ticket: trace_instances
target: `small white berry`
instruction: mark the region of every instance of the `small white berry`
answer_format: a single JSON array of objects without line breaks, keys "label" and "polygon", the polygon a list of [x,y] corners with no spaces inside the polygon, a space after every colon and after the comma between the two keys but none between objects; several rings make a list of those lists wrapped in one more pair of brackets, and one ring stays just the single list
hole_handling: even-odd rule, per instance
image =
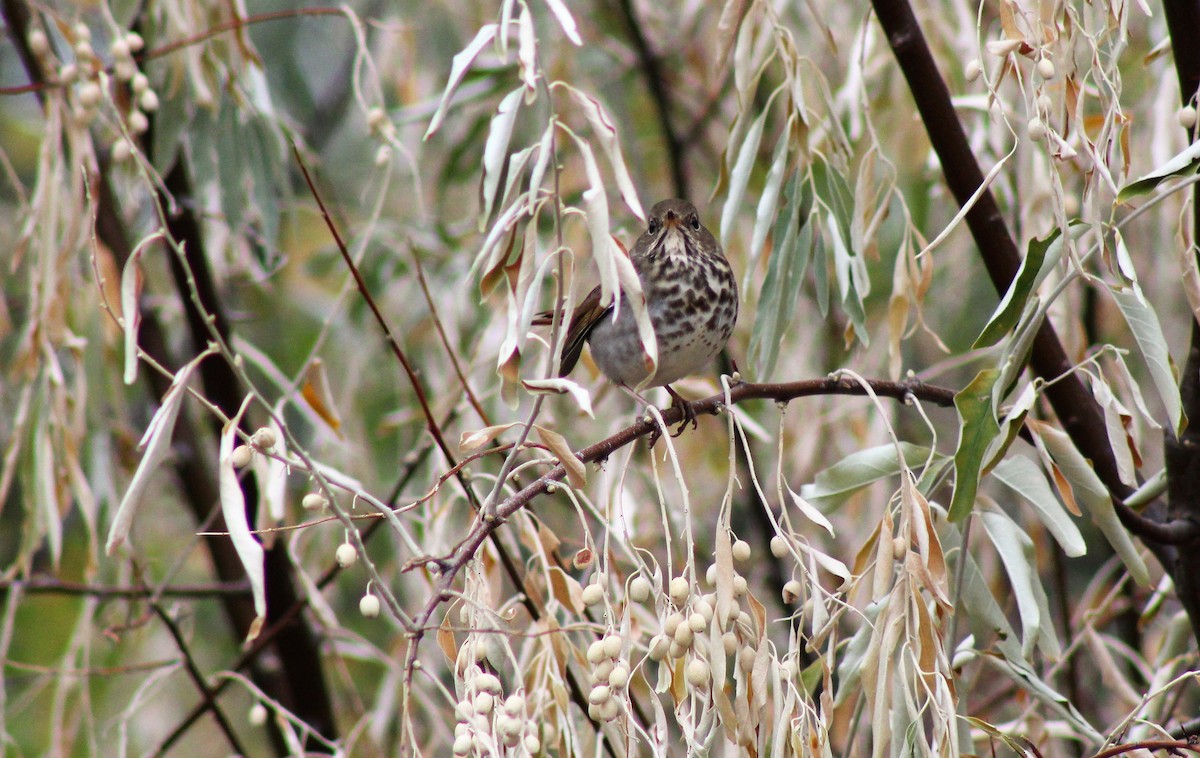
[{"label": "small white berry", "polygon": [[669,651],[671,643],[665,635],[655,635],[650,641],[648,654],[652,661],[661,661],[666,657]]},{"label": "small white berry", "polygon": [[82,62],[88,62],[95,58],[95,53],[90,41],[81,39],[74,45],[74,51],[77,59]]},{"label": "small white berry", "polygon": [[359,608],[362,615],[367,618],[374,618],[378,616],[380,611],[380,602],[379,598],[372,594],[366,594],[360,599]]},{"label": "small white berry", "polygon": [[383,123],[387,120],[387,115],[383,108],[377,106],[369,109],[367,113],[367,124],[372,131],[379,129]]},{"label": "small white berry", "polygon": [[702,687],[708,684],[710,671],[707,663],[703,660],[699,658],[695,658],[687,664],[685,675],[687,682],[695,687]]},{"label": "small white berry", "polygon": [[782,558],[789,553],[787,541],[783,537],[776,535],[770,540],[770,550],[773,556],[777,558]]},{"label": "small white berry", "polygon": [[604,597],[604,592],[603,588],[596,584],[590,584],[584,587],[581,594],[583,603],[588,606],[593,606],[603,601]]},{"label": "small white berry", "polygon": [[466,756],[471,752],[474,746],[474,741],[471,735],[465,734],[456,738],[452,747],[453,753],[457,756]]},{"label": "small white berry", "polygon": [[1191,129],[1197,125],[1197,109],[1192,105],[1188,105],[1179,109],[1177,116],[1179,125],[1186,129]]},{"label": "small white berry", "polygon": [[248,713],[248,721],[253,726],[263,726],[267,721],[269,714],[267,708],[260,702],[256,702],[250,709]]},{"label": "small white berry", "polygon": [[599,718],[603,721],[613,721],[619,714],[620,701],[614,698],[611,698],[597,707]]},{"label": "small white berry", "polygon": [[232,452],[230,458],[231,465],[236,468],[242,468],[250,464],[253,459],[254,453],[253,449],[245,445],[238,445]]},{"label": "small white berry", "polygon": [[651,584],[644,576],[638,575],[631,582],[629,586],[629,598],[637,603],[644,603],[649,599],[651,591]]},{"label": "small white berry", "polygon": [[50,47],[48,38],[44,31],[38,27],[29,32],[27,42],[30,50],[36,57],[41,58],[46,56],[50,51]]},{"label": "small white berry", "polygon": [[1047,132],[1047,128],[1040,118],[1034,118],[1029,121],[1027,129],[1029,138],[1034,141],[1040,141],[1046,138]]},{"label": "small white berry", "polygon": [[149,82],[147,76],[141,72],[137,72],[131,79],[131,88],[135,94],[139,95],[149,88]]},{"label": "small white berry", "polygon": [[474,684],[477,690],[495,695],[499,695],[502,691],[502,685],[498,678],[494,675],[490,673],[481,673],[474,678]]},{"label": "small white berry", "polygon": [[663,631],[666,636],[671,637],[674,635],[676,630],[684,620],[682,613],[674,612],[666,618],[663,624]]},{"label": "small white berry", "polygon": [[693,632],[698,633],[707,628],[708,623],[703,613],[695,612],[688,617],[688,626]]},{"label": "small white berry", "polygon": [[717,582],[717,568],[714,563],[707,568],[705,576],[705,580],[708,586],[715,587]]},{"label": "small white berry", "polygon": [[964,77],[969,82],[975,82],[979,77],[981,73],[981,67],[980,63],[976,58],[968,61],[964,69]]},{"label": "small white berry", "polygon": [[892,539],[892,549],[893,559],[897,561],[902,560],[907,553],[908,545],[907,541],[903,537],[897,536]]},{"label": "small white berry", "polygon": [[1048,57],[1042,57],[1038,62],[1036,67],[1039,75],[1044,79],[1050,79],[1054,77],[1055,73],[1055,66],[1052,60]]},{"label": "small white berry", "polygon": [[739,575],[734,577],[733,585],[735,597],[741,598],[747,594],[748,588],[747,580],[742,576]]},{"label": "small white berry", "polygon": [[503,705],[504,712],[511,716],[516,716],[524,711],[525,701],[524,697],[519,694],[513,694],[506,699]]},{"label": "small white berry", "polygon": [[142,111],[149,112],[153,112],[157,110],[159,106],[159,102],[157,94],[153,89],[146,89],[139,97],[139,104]]},{"label": "small white berry", "polygon": [[143,134],[149,129],[149,122],[147,117],[141,110],[133,110],[128,117],[128,123],[130,131],[135,134]]},{"label": "small white berry", "polygon": [[744,672],[748,672],[752,670],[756,659],[756,651],[748,646],[744,646],[738,652],[738,664],[740,669]]},{"label": "small white berry", "polygon": [[490,713],[493,709],[495,702],[494,696],[486,692],[482,692],[477,694],[473,702],[473,706],[476,713],[482,715]]},{"label": "small white berry", "polygon": [[277,441],[275,432],[268,427],[261,427],[255,431],[251,438],[251,443],[256,447],[263,450],[268,450],[274,447]]},{"label": "small white berry", "polygon": [[599,663],[606,657],[604,641],[600,639],[596,639],[589,647],[586,656],[588,661],[594,665]]},{"label": "small white berry", "polygon": [[722,647],[726,655],[731,655],[738,650],[738,638],[735,632],[729,631],[722,634]]},{"label": "small white berry", "polygon": [[128,44],[123,38],[116,38],[110,46],[110,52],[114,59],[128,59],[130,56],[130,52]]},{"label": "small white berry", "polygon": [[629,670],[624,666],[615,666],[609,674],[607,680],[610,686],[616,689],[623,689],[629,681]]},{"label": "small white berry", "polygon": [[78,22],[74,25],[72,30],[77,41],[90,41],[92,37],[90,29],[84,22]]},{"label": "small white berry", "polygon": [[788,604],[792,604],[801,596],[802,590],[801,584],[796,580],[790,580],[784,584],[782,591],[783,601]]},{"label": "small white berry", "polygon": [[680,605],[686,600],[690,593],[690,585],[687,579],[681,576],[672,579],[669,586],[669,593],[672,600],[676,605]]},{"label": "small white berry", "polygon": [[527,751],[532,754],[536,754],[540,752],[541,744],[536,735],[529,734],[525,736],[523,742],[524,746]]},{"label": "small white berry", "polygon": [[611,699],[611,691],[609,687],[605,685],[598,685],[592,689],[589,695],[589,703],[596,705],[601,705]]},{"label": "small white berry", "polygon": [[702,615],[705,621],[705,625],[711,623],[714,615],[714,611],[712,601],[710,600],[711,596],[707,596],[698,601],[694,607],[696,612]]},{"label": "small white berry", "polygon": [[80,104],[87,108],[94,108],[100,103],[103,93],[98,83],[91,81],[87,81],[79,87],[77,94]]},{"label": "small white berry", "polygon": [[592,673],[595,680],[600,683],[606,683],[615,667],[615,662],[610,659],[606,659],[597,664]]},{"label": "small white berry", "polygon": [[117,60],[114,66],[114,74],[118,81],[126,82],[131,81],[137,73],[137,69],[131,58],[126,58]]},{"label": "small white berry", "polygon": [[680,624],[673,635],[673,641],[682,647],[689,647],[693,642],[695,634],[691,626],[687,624]]},{"label": "small white berry", "polygon": [[357,552],[353,544],[346,542],[338,546],[335,553],[337,563],[343,568],[347,568],[354,565],[357,560]]},{"label": "small white berry", "polygon": [[63,83],[71,83],[77,78],[79,69],[76,63],[67,63],[60,68],[58,78]]},{"label": "small white berry", "polygon": [[746,562],[752,557],[752,549],[748,542],[739,539],[735,541],[732,547],[732,554],[734,559],[739,562]]},{"label": "small white berry", "polygon": [[318,493],[309,493],[304,496],[301,502],[302,507],[307,510],[322,510],[328,507],[329,503],[327,499]]},{"label": "small white berry", "polygon": [[129,160],[132,156],[132,148],[129,142],[122,138],[113,144],[112,151],[112,158],[115,163],[123,163]]},{"label": "small white berry", "polygon": [[623,646],[623,641],[621,637],[615,634],[610,634],[605,637],[602,642],[605,655],[609,658],[615,658],[619,657]]},{"label": "small white berry", "polygon": [[125,34],[124,40],[130,51],[135,53],[142,50],[144,46],[144,40],[137,32],[129,32]]}]

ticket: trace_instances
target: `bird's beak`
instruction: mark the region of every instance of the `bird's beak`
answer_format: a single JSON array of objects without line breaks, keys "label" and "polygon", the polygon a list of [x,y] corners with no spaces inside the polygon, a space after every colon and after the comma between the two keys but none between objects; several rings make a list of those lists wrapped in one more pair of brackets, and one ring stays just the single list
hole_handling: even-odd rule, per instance
[{"label": "bird's beak", "polygon": [[668,212],[665,216],[663,221],[664,229],[671,228],[680,229],[681,227],[682,219],[673,212]]}]

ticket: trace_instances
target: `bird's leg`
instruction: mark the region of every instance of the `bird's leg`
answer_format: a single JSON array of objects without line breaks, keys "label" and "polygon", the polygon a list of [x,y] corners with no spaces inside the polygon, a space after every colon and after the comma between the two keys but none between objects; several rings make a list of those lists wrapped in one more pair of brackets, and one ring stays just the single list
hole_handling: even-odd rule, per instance
[{"label": "bird's leg", "polygon": [[[616,385],[624,392],[647,408],[655,405],[638,392],[624,384]],[[660,437],[661,433],[659,426],[655,425],[650,434],[648,441],[648,446],[652,449]],[[673,398],[683,401],[671,388],[667,387],[668,391],[672,394]],[[671,408],[675,405],[675,400],[673,400]],[[671,436],[678,437],[678,432]]]},{"label": "bird's leg", "polygon": [[698,423],[696,414],[691,402],[686,400],[680,395],[668,384],[663,386],[670,395],[672,399],[671,408],[679,407],[682,412],[682,422],[671,437],[677,437],[681,435],[686,427],[690,423],[694,429],[698,427]]}]

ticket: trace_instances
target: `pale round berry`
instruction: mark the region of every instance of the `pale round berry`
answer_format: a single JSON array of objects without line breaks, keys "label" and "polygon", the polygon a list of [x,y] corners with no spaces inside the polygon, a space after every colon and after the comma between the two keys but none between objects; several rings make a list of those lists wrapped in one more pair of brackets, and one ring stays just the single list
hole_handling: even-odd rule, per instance
[{"label": "pale round berry", "polygon": [[1040,118],[1034,118],[1029,121],[1027,129],[1029,138],[1034,141],[1042,141],[1047,135],[1047,128]]},{"label": "pale round berry", "polygon": [[139,95],[148,90],[149,86],[149,82],[147,76],[141,72],[137,72],[132,76],[130,85],[133,92]]},{"label": "pale round berry", "polygon": [[607,680],[610,686],[616,689],[623,689],[629,681],[629,670],[624,666],[619,666],[614,667],[610,673]]},{"label": "pale round berry", "polygon": [[674,642],[682,647],[689,647],[693,642],[695,634],[689,624],[680,624],[673,635]]},{"label": "pale round berry", "polygon": [[260,702],[256,702],[250,709],[248,713],[248,721],[253,726],[263,726],[267,722],[269,714],[267,708]]},{"label": "pale round berry", "polygon": [[980,77],[981,71],[981,67],[980,63],[976,58],[968,61],[964,69],[964,78],[969,82],[974,82]]},{"label": "pale round berry", "polygon": [[753,669],[756,659],[756,651],[748,646],[744,646],[738,652],[738,666],[744,672],[748,672]]},{"label": "pale round berry", "polygon": [[592,688],[589,694],[589,703],[596,705],[600,705],[611,699],[611,691],[609,687],[605,685],[599,685]]},{"label": "pale round berry", "polygon": [[482,715],[489,714],[493,710],[495,703],[495,699],[493,695],[487,692],[480,692],[475,697],[473,701],[473,706],[476,713]]},{"label": "pale round berry", "polygon": [[582,600],[585,605],[592,606],[602,602],[604,598],[604,592],[603,588],[595,584],[590,584],[582,589]]},{"label": "pale round berry", "polygon": [[663,635],[655,635],[650,641],[648,653],[650,659],[657,662],[663,660],[667,655],[669,651],[671,643],[667,637]]},{"label": "pale round berry", "polygon": [[89,62],[95,58],[95,53],[90,41],[81,39],[74,46],[75,57],[81,62]]},{"label": "pale round berry", "polygon": [[676,629],[683,623],[684,619],[683,614],[676,612],[674,612],[666,618],[663,624],[663,631],[666,636],[671,637],[675,634]]},{"label": "pale round berry", "polygon": [[232,452],[230,458],[230,462],[234,468],[242,468],[250,464],[253,459],[254,453],[253,449],[245,445],[238,445]]},{"label": "pale round berry", "polygon": [[688,683],[695,687],[702,687],[708,684],[710,671],[707,663],[703,660],[699,658],[695,658],[686,665],[685,677]]},{"label": "pale round berry", "polygon": [[329,506],[329,502],[325,497],[318,493],[308,493],[303,498],[301,502],[302,507],[307,510],[322,510]]},{"label": "pale round berry", "polygon": [[465,734],[455,738],[452,748],[454,755],[459,756],[465,756],[471,753],[474,746],[474,740],[470,734]]},{"label": "pale round berry", "polygon": [[748,588],[747,580],[742,576],[739,575],[734,577],[733,585],[735,597],[741,598],[747,594]]},{"label": "pale round berry", "polygon": [[369,109],[366,118],[369,128],[373,131],[379,129],[387,119],[387,115],[383,108],[377,106]]},{"label": "pale round berry", "polygon": [[598,663],[593,670],[593,676],[596,681],[600,683],[608,682],[609,677],[616,665],[614,661],[609,658]]},{"label": "pale round berry", "polygon": [[738,638],[735,632],[728,631],[723,634],[721,639],[722,643],[722,648],[726,655],[733,655],[738,649]]},{"label": "pale round berry", "polygon": [[716,586],[717,580],[717,568],[715,564],[711,564],[706,571],[705,578],[706,584],[711,587]]},{"label": "pale round berry", "polygon": [[789,554],[788,543],[783,537],[776,535],[770,540],[770,551],[775,558],[782,558]]},{"label": "pale round berry", "polygon": [[149,129],[149,122],[147,117],[141,110],[133,110],[128,117],[128,125],[131,132],[135,134],[143,134]]},{"label": "pale round berry", "polygon": [[1197,111],[1194,105],[1188,105],[1179,109],[1177,116],[1179,125],[1186,129],[1191,129],[1197,125]]},{"label": "pale round berry", "polygon": [[140,94],[138,101],[141,110],[145,112],[153,112],[157,110],[159,106],[159,100],[156,92],[152,89],[147,89]]},{"label": "pale round berry", "polygon": [[620,701],[614,698],[611,698],[597,707],[600,720],[605,721],[613,721],[619,714]]},{"label": "pale round berry", "polygon": [[338,546],[335,554],[336,560],[340,567],[347,568],[354,565],[358,557],[357,552],[353,544],[346,542]]},{"label": "pale round berry", "polygon": [[94,108],[100,103],[103,93],[98,83],[93,81],[87,81],[78,88],[77,95],[79,103],[86,108]]},{"label": "pale round berry", "polygon": [[92,34],[90,29],[84,22],[77,22],[72,29],[74,35],[77,41],[90,41],[92,38]]},{"label": "pale round berry", "polygon": [[380,611],[380,601],[378,597],[372,594],[366,594],[360,599],[359,608],[361,614],[367,618],[374,618],[378,616]]},{"label": "pale round berry", "polygon": [[66,63],[59,69],[58,78],[63,83],[72,83],[78,76],[79,70],[77,64],[73,63]]},{"label": "pale round berry", "polygon": [[589,647],[586,656],[588,661],[594,665],[599,663],[606,657],[604,642],[600,639],[596,639]]},{"label": "pale round berry", "polygon": [[137,68],[131,59],[126,58],[117,60],[114,66],[114,74],[118,81],[127,82],[132,80],[137,73]]},{"label": "pale round berry", "polygon": [[459,721],[464,722],[468,721],[474,714],[473,708],[470,702],[463,700],[456,703],[455,708],[455,714]]},{"label": "pale round berry", "polygon": [[274,447],[277,441],[275,432],[270,427],[261,427],[255,431],[251,438],[251,443],[256,447],[263,450],[269,450]]},{"label": "pale round berry", "polygon": [[669,593],[671,598],[677,605],[681,604],[686,600],[690,593],[690,585],[687,579],[681,576],[672,579],[669,586]]},{"label": "pale round berry", "polygon": [[112,160],[117,163],[123,163],[129,160],[132,156],[132,148],[129,142],[122,138],[113,144],[112,151]]},{"label": "pale round berry", "polygon": [[505,715],[498,717],[496,724],[496,729],[499,734],[506,745],[511,746],[516,744],[521,734],[523,725],[521,721]]},{"label": "pale round berry", "polygon": [[124,37],[125,42],[131,52],[135,53],[141,51],[144,46],[144,40],[137,32],[127,32]]},{"label": "pale round berry", "polygon": [[787,604],[792,604],[801,596],[802,590],[801,584],[796,580],[790,580],[784,584],[782,591],[783,601]]},{"label": "pale round berry", "polygon": [[903,537],[897,536],[892,539],[892,551],[893,559],[897,561],[902,560],[907,553],[908,545],[907,541]]},{"label": "pale round berry", "polygon": [[1052,60],[1048,57],[1042,57],[1038,62],[1036,67],[1039,75],[1044,79],[1050,79],[1054,77],[1055,73],[1055,66]]},{"label": "pale round berry", "polygon": [[525,701],[524,697],[519,694],[512,694],[504,701],[503,708],[506,714],[510,716],[516,716],[524,711]]},{"label": "pale round berry", "polygon": [[41,58],[46,56],[50,51],[50,47],[48,38],[44,31],[38,27],[29,32],[27,39],[27,43],[30,50],[36,57]]},{"label": "pale round berry", "polygon": [[494,675],[490,673],[481,673],[474,678],[473,682],[477,690],[495,695],[499,695],[502,691],[502,685],[498,678]]},{"label": "pale round berry", "polygon": [[680,645],[677,641],[672,640],[669,645],[668,655],[673,659],[680,659],[687,653],[690,648],[688,646]]},{"label": "pale round berry", "polygon": [[739,539],[733,543],[732,550],[733,559],[739,562],[746,562],[752,557],[752,550],[750,544],[744,540]]},{"label": "pale round berry", "polygon": [[540,752],[541,744],[536,735],[529,734],[524,737],[523,744],[527,752],[537,755]]},{"label": "pale round berry", "polygon": [[698,612],[693,612],[688,618],[688,625],[693,632],[698,633],[707,628],[708,623],[703,614]]},{"label": "pale round berry", "polygon": [[604,652],[607,657],[615,659],[620,656],[623,645],[623,641],[621,637],[615,634],[609,634],[602,641]]},{"label": "pale round berry", "polygon": [[643,576],[639,575],[634,577],[630,584],[628,593],[630,599],[637,603],[644,603],[649,599],[651,592],[651,583]]},{"label": "pale round berry", "polygon": [[117,38],[112,43],[110,47],[110,53],[115,60],[128,59],[130,56],[130,51],[127,42],[122,38]]},{"label": "pale round berry", "polygon": [[714,598],[710,595],[699,600],[694,606],[695,612],[703,616],[706,626],[713,620],[714,612],[712,601]]}]

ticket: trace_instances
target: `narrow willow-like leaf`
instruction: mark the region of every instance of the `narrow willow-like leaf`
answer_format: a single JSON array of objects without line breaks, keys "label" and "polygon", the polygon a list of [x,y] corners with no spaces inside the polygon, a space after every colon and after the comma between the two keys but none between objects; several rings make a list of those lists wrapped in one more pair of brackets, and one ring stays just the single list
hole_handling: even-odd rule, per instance
[{"label": "narrow willow-like leaf", "polygon": [[241,411],[227,423],[222,432],[219,448],[218,479],[221,510],[229,535],[250,584],[256,616],[250,625],[245,642],[256,639],[266,619],[264,552],[262,546],[252,535],[247,518],[245,499],[232,460],[232,454],[244,405]]},{"label": "narrow willow-like leaf", "polygon": [[811,252],[812,240],[812,227],[808,223],[809,203],[801,175],[795,173],[789,181],[782,210],[773,232],[774,244],[763,281],[748,354],[751,362],[756,368],[758,377],[764,380],[770,377],[776,362],[782,336],[790,326]]},{"label": "narrow willow-like leaf", "polygon": [[[902,469],[897,457],[897,445],[889,443],[853,453],[817,474],[813,482],[801,487],[801,496],[817,507],[835,508],[856,491],[884,478],[897,475]],[[899,442],[904,467],[911,468],[922,465],[931,458],[929,448],[906,442]],[[935,454],[934,459],[941,458]]]},{"label": "narrow willow-like leaf", "polygon": [[1163,181],[1173,177],[1186,177],[1194,175],[1200,167],[1200,140],[1193,143],[1167,161],[1162,166],[1127,184],[1118,192],[1117,203],[1124,203],[1134,198],[1148,194]]},{"label": "narrow willow-like leaf", "polygon": [[993,314],[973,345],[975,349],[994,345],[1017,324],[1030,295],[1056,266],[1061,256],[1061,229],[1055,229],[1047,238],[1030,240],[1026,254],[1017,273]]},{"label": "narrow willow-like leaf", "polygon": [[423,139],[428,140],[439,128],[445,116],[451,97],[474,60],[488,43],[495,37],[498,27],[495,23],[486,25],[479,29],[472,41],[460,52],[452,58],[451,71],[440,101]]},{"label": "narrow willow-like leaf", "polygon": [[1015,599],[1022,626],[1022,654],[1027,659],[1031,659],[1043,622],[1038,602],[1034,594],[1033,585],[1039,581],[1034,558],[1032,540],[998,507],[985,505],[978,508],[986,535],[999,555]]},{"label": "narrow willow-like leaf", "polygon": [[955,484],[948,518],[953,522],[960,521],[971,513],[974,506],[983,463],[989,446],[999,433],[999,427],[992,402],[992,388],[999,373],[994,369],[980,371],[969,385],[955,395],[954,400],[960,423],[960,434],[954,458]]},{"label": "narrow willow-like leaf", "polygon": [[730,173],[730,184],[720,223],[720,239],[722,246],[727,246],[730,232],[740,204],[748,183],[751,171],[755,163],[768,112],[765,108],[751,125],[738,151],[736,159]]},{"label": "narrow willow-like leaf", "polygon": [[755,225],[753,230],[746,275],[743,283],[748,285],[750,273],[755,270],[769,231],[772,227],[777,215],[779,196],[786,170],[791,143],[791,119],[789,119],[781,134],[773,152],[767,177],[756,210]]},{"label": "narrow willow-like leaf", "polygon": [[489,132],[485,144],[483,160],[483,187],[482,196],[483,208],[480,215],[479,228],[481,232],[486,229],[487,220],[490,218],[509,144],[520,105],[523,87],[519,87],[511,92],[502,99],[489,125]]},{"label": "narrow willow-like leaf", "polygon": [[991,473],[1000,482],[1018,494],[1031,504],[1041,521],[1070,558],[1086,554],[1086,544],[1077,526],[1054,494],[1041,469],[1027,457],[1015,454],[998,463]]},{"label": "narrow willow-like leaf", "polygon": [[1087,459],[1081,454],[1064,432],[1044,422],[1031,419],[1027,422],[1038,444],[1043,445],[1045,450],[1069,483],[1076,502],[1080,503],[1121,559],[1135,581],[1144,586],[1149,585],[1149,573],[1127,529],[1120,523],[1109,493]]},{"label": "narrow willow-like leaf", "polygon": [[1116,234],[1118,264],[1117,273],[1124,274],[1125,281],[1124,286],[1110,286],[1109,289],[1128,325],[1143,357],[1157,393],[1167,412],[1171,427],[1177,434],[1181,432],[1186,422],[1182,407],[1176,371],[1168,350],[1159,319],[1153,306],[1145,297],[1136,278],[1122,237]]}]

